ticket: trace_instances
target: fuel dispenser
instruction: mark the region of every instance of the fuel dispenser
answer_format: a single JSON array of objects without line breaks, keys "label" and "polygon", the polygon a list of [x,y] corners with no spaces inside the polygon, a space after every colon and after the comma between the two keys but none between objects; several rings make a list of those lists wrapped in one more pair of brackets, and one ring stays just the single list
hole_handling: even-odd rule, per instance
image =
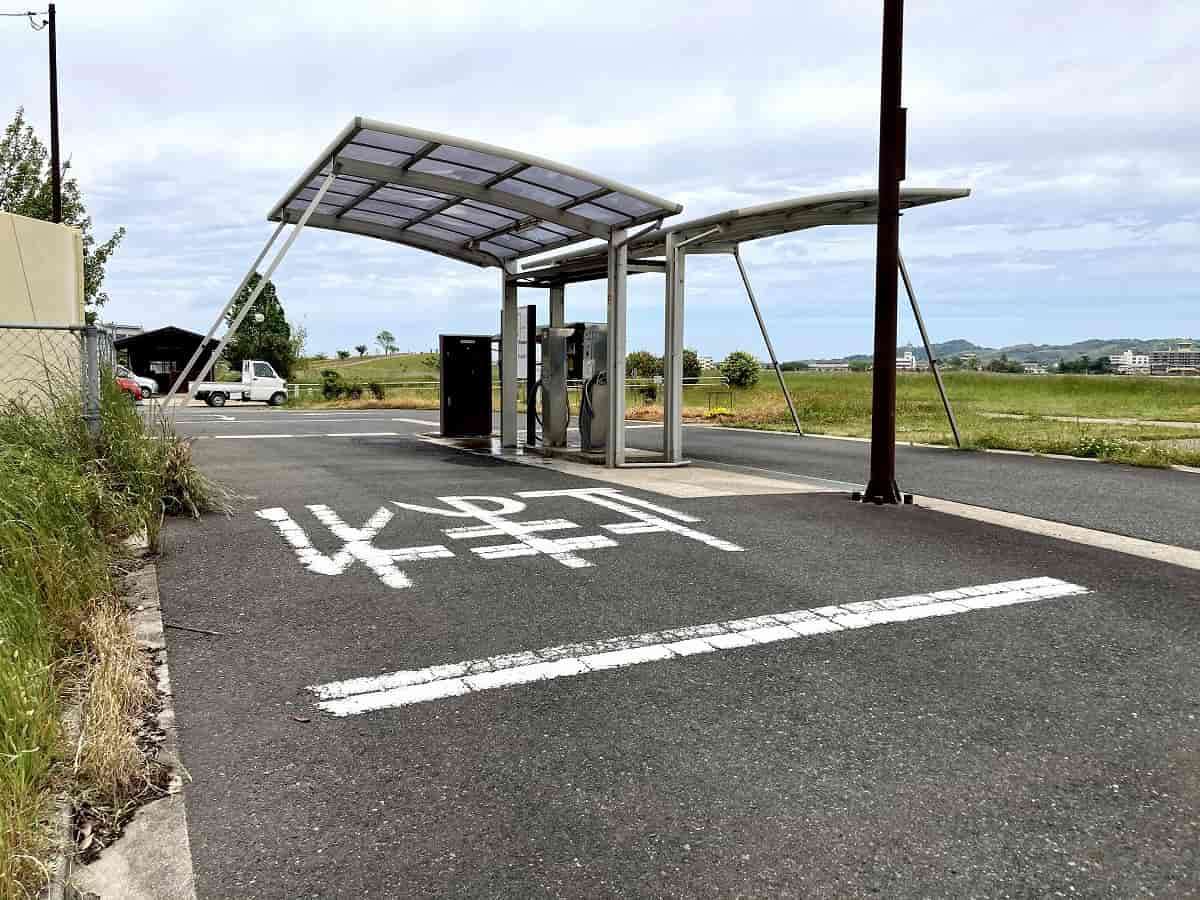
[{"label": "fuel dispenser", "polygon": [[607,325],[599,323],[574,323],[559,327],[541,329],[542,347],[542,374],[541,381],[543,438],[548,447],[565,447],[570,416],[568,386],[571,381],[583,383],[578,415],[582,449],[588,451],[603,449],[607,438],[608,389],[607,384]]}]

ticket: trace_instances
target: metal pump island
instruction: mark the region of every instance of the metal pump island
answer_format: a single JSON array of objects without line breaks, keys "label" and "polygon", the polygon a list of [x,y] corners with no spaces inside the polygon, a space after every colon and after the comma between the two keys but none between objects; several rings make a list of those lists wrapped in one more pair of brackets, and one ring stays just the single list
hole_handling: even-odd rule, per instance
[{"label": "metal pump island", "polygon": [[[786,200],[666,226],[663,220],[682,211],[681,205],[591,173],[506,148],[356,116],[277,202],[268,219],[279,224],[200,345],[206,346],[286,225],[294,226],[204,368],[217,359],[302,229],[312,227],[386,240],[478,266],[500,269],[500,446],[518,447],[518,380],[527,378],[527,432],[532,439],[536,382],[542,399],[542,445],[565,448],[569,429],[568,379],[583,380],[580,423],[583,450],[602,448],[606,466],[682,464],[683,331],[686,257],[693,254],[732,254],[797,428],[801,429],[739,251],[740,243],[825,225],[875,224],[879,215],[879,191],[863,190]],[[625,440],[626,283],[628,275],[648,272],[664,274],[664,423],[662,457],[627,459]],[[442,336],[443,359],[457,370],[442,379],[454,396],[442,397],[442,427],[449,432],[491,432],[491,333]],[[566,323],[565,294],[568,283],[607,280],[607,314],[605,323]],[[540,329],[534,320],[520,322],[517,291],[523,287],[549,290],[549,323]],[[968,189],[910,189],[900,192],[901,210],[968,196]],[[587,241],[603,241],[549,259],[542,255]],[[535,373],[538,334],[543,358],[540,379]],[[920,322],[907,271],[904,283]],[[467,408],[454,406],[459,395],[467,398]]]}]

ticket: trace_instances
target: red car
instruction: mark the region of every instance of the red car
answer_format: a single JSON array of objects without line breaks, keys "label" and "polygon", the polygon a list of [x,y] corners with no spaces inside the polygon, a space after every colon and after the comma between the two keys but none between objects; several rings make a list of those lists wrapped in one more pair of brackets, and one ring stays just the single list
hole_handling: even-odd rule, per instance
[{"label": "red car", "polygon": [[136,402],[142,398],[142,394],[141,387],[136,382],[129,378],[117,376],[115,380],[118,386],[122,392],[128,394],[132,402]]}]

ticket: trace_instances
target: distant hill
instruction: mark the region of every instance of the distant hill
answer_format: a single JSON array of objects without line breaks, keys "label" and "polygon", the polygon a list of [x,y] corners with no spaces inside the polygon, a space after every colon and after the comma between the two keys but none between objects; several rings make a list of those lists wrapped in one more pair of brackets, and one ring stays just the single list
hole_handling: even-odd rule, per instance
[{"label": "distant hill", "polygon": [[[942,360],[973,351],[983,363],[1003,355],[1014,361],[1033,361],[1045,364],[1074,359],[1085,355],[1093,359],[1123,353],[1126,349],[1143,355],[1155,349],[1165,349],[1182,338],[1141,339],[1112,338],[1108,339],[1091,339],[1064,345],[1023,343],[996,348],[978,345],[968,340],[958,339],[933,344],[934,353]],[[871,361],[871,354],[855,354],[843,358],[810,360],[804,362],[842,362]],[[897,355],[902,355],[905,350],[911,350],[917,359],[924,360],[926,355],[923,347],[909,345],[897,348]]]}]

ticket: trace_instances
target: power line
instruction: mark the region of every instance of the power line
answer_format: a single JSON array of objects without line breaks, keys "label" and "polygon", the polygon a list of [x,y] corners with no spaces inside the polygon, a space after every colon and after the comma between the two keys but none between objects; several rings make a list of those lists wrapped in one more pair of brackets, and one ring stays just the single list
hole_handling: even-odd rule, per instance
[{"label": "power line", "polygon": [[47,21],[43,20],[40,24],[36,21],[36,17],[42,15],[46,15],[47,11],[25,11],[23,12],[0,12],[0,17],[5,17],[28,18],[31,28],[35,31],[40,31],[47,27]]}]

